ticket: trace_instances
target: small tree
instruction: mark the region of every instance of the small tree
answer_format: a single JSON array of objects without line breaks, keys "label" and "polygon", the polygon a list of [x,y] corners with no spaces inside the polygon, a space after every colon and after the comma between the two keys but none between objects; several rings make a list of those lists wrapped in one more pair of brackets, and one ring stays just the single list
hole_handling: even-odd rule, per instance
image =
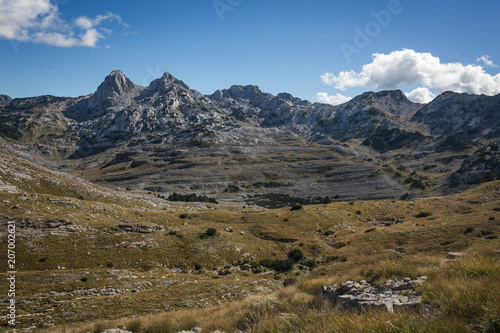
[{"label": "small tree", "polygon": [[295,262],[299,262],[304,256],[303,252],[299,249],[295,249],[291,251],[290,251],[288,255],[288,257],[294,261]]}]

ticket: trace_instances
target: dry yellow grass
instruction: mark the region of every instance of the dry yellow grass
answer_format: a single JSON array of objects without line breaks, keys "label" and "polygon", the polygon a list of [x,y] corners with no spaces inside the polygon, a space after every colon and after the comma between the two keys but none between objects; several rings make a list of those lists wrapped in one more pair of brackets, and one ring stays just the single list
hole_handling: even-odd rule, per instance
[{"label": "dry yellow grass", "polygon": [[[83,199],[77,198],[82,190],[77,186],[67,190],[44,189],[45,183],[25,184],[27,193],[39,193],[36,198],[24,199],[18,194],[0,193],[0,211],[4,220],[44,221],[63,217],[76,225],[92,228],[85,232],[66,235],[52,235],[47,230],[37,232],[20,229],[17,257],[19,264],[19,300],[25,304],[19,314],[41,313],[39,317],[22,317],[22,326],[43,325],[43,320],[49,313],[56,325],[50,332],[99,332],[104,328],[125,325],[135,332],[174,332],[200,325],[206,331],[218,329],[229,332],[239,329],[254,332],[458,332],[498,330],[500,289],[499,256],[500,240],[484,239],[484,235],[500,235],[500,181],[480,185],[458,196],[410,201],[361,201],[308,206],[296,211],[285,208],[273,210],[259,210],[235,204],[210,205],[204,209],[191,204],[175,204],[155,199],[148,202],[134,196],[128,201],[108,190],[104,201],[92,192]],[[410,275],[428,275],[430,280],[421,290],[427,303],[432,309],[429,315],[410,313],[338,313],[318,297],[320,286],[344,281],[366,279],[381,283],[390,278],[402,278]],[[263,259],[285,259],[289,250],[299,248],[308,258],[321,264],[312,270],[296,268],[290,272],[279,274],[281,280],[274,280],[272,275],[243,271],[224,276],[215,276],[214,269],[221,270],[237,261],[258,262]],[[106,296],[82,296],[76,301],[65,293],[73,293],[77,290],[108,287],[131,289],[133,282],[151,282],[138,292]],[[113,228],[122,223],[161,225],[166,231],[149,234],[116,232]],[[442,262],[449,251],[461,251],[467,253],[457,262]],[[286,278],[297,278],[300,283],[274,293]],[[215,228],[220,236],[202,239],[198,236],[209,228]],[[118,278],[115,271],[126,271],[137,278]],[[43,169],[36,169],[40,176],[48,176]],[[168,234],[174,230],[184,238]],[[190,308],[181,310],[188,299]],[[188,213],[188,219],[180,218],[181,213]],[[266,281],[261,285],[251,285],[259,281]],[[254,295],[242,301],[243,295]],[[53,290],[62,295],[50,295]]]}]

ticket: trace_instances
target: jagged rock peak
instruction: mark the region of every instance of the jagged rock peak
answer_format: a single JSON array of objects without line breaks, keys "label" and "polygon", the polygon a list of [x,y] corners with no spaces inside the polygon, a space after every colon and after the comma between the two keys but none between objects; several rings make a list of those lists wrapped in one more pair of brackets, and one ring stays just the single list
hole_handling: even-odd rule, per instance
[{"label": "jagged rock peak", "polygon": [[0,95],[0,106],[8,105],[12,100],[12,98],[10,96],[6,95]]},{"label": "jagged rock peak", "polygon": [[168,72],[165,72],[162,77],[158,79],[153,81],[150,86],[157,88],[156,90],[166,89],[170,89],[171,87],[176,86],[187,90],[191,89],[181,80],[179,80]]},{"label": "jagged rock peak", "polygon": [[134,89],[136,86],[131,80],[126,77],[122,71],[118,70],[113,70],[105,79],[98,89],[99,89],[111,92],[115,92],[120,95],[122,92],[126,92],[127,90]]},{"label": "jagged rock peak", "polygon": [[136,97],[142,89],[142,87],[136,85],[119,70],[113,70],[105,79],[97,89],[93,96],[89,99],[88,104],[89,108],[93,109],[98,108],[114,106],[126,106],[132,102],[134,97]]},{"label": "jagged rock peak", "polygon": [[402,91],[398,89],[399,90],[388,90],[376,92],[366,92],[359,96],[355,97],[352,101],[347,103],[355,103],[374,104],[384,109],[389,113],[393,115],[399,116],[408,114],[413,112],[417,110],[423,106],[422,104],[414,103],[408,99],[406,95]]},{"label": "jagged rock peak", "polygon": [[375,92],[370,92],[372,91],[362,93],[362,94],[354,98],[353,100],[372,100],[387,99],[391,99],[395,101],[403,101],[405,102],[412,103],[407,97],[401,90],[397,89],[398,90],[387,90]]},{"label": "jagged rock peak", "polygon": [[257,96],[263,94],[259,87],[255,85],[245,85],[247,86],[239,85],[233,85],[228,89],[218,90],[211,95],[210,98],[217,100],[224,98],[240,99],[253,100]]}]

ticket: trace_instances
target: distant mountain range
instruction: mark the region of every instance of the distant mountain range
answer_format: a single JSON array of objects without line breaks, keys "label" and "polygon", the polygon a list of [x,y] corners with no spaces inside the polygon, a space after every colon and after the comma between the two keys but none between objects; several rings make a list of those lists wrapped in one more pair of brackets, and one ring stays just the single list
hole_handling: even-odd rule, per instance
[{"label": "distant mountain range", "polygon": [[[339,159],[352,165],[370,165],[378,176],[387,177],[388,194],[383,191],[382,197],[395,197],[406,191],[422,195],[426,190],[411,186],[411,181],[395,177],[409,167],[414,171],[426,171],[414,181],[427,182],[426,188],[436,192],[451,187],[460,188],[469,184],[500,178],[498,170],[498,155],[493,153],[500,138],[500,96],[471,95],[445,92],[426,105],[413,103],[399,90],[365,93],[344,104],[336,106],[305,101],[286,93],[274,95],[262,92],[257,86],[235,86],[206,95],[191,89],[183,82],[167,73],[146,87],[136,85],[120,71],[113,71],[93,94],[76,98],[46,96],[13,99],[0,94],[0,134],[4,146],[65,171],[79,173],[92,180],[117,185],[126,183],[134,188],[153,188],[163,192],[178,188],[162,184],[152,186],[155,171],[172,171],[176,154],[192,160],[204,155],[206,165],[248,165],[249,161],[273,159],[271,170],[277,172],[279,163],[287,161],[283,152],[302,150],[307,157],[297,159],[296,164],[305,163],[329,150],[332,159]],[[477,179],[454,176],[451,184],[449,176],[468,166],[464,159],[487,148],[492,152],[487,169],[492,172]],[[211,179],[215,187],[196,186],[186,179],[186,188],[229,198],[223,189],[231,184],[249,186],[244,177],[229,177],[221,174],[219,179]],[[116,164],[128,170],[135,161],[135,169],[153,167],[145,174],[129,169],[134,182],[104,178],[105,168],[115,167],[106,174],[117,174]],[[288,172],[271,176],[260,170],[260,181],[294,182]],[[314,183],[327,176],[329,171],[319,171],[306,195],[314,196]],[[200,168],[200,161],[185,168],[187,174]],[[282,194],[293,195],[280,187]],[[324,188],[319,195],[330,193]]]}]

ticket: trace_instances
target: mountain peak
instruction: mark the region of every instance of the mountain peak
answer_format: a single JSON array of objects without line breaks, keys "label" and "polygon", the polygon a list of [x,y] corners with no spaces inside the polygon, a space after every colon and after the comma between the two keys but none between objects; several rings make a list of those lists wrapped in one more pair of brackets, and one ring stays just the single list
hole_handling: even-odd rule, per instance
[{"label": "mountain peak", "polygon": [[391,115],[400,116],[412,113],[423,106],[420,104],[411,102],[407,97],[401,90],[397,89],[398,90],[388,90],[376,92],[366,92],[359,96],[354,98],[352,102],[356,103],[360,103],[378,106],[386,111]]},{"label": "mountain peak", "polygon": [[143,98],[152,96],[156,94],[160,94],[161,95],[170,91],[174,88],[181,90],[191,90],[183,81],[179,80],[171,74],[166,71],[162,76],[162,77],[152,81],[148,87],[144,90],[140,98],[143,99]]},{"label": "mountain peak", "polygon": [[109,74],[97,89],[95,93],[88,99],[88,107],[92,109],[106,109],[112,107],[124,107],[130,104],[135,96],[137,96],[141,89],[142,88],[134,84],[131,80],[126,77],[122,71],[118,70],[114,70]]},{"label": "mountain peak", "polygon": [[8,105],[12,99],[10,96],[6,95],[0,95],[0,106]]},{"label": "mountain peak", "polygon": [[110,74],[109,76],[125,76],[123,72],[120,70],[113,70]]}]

